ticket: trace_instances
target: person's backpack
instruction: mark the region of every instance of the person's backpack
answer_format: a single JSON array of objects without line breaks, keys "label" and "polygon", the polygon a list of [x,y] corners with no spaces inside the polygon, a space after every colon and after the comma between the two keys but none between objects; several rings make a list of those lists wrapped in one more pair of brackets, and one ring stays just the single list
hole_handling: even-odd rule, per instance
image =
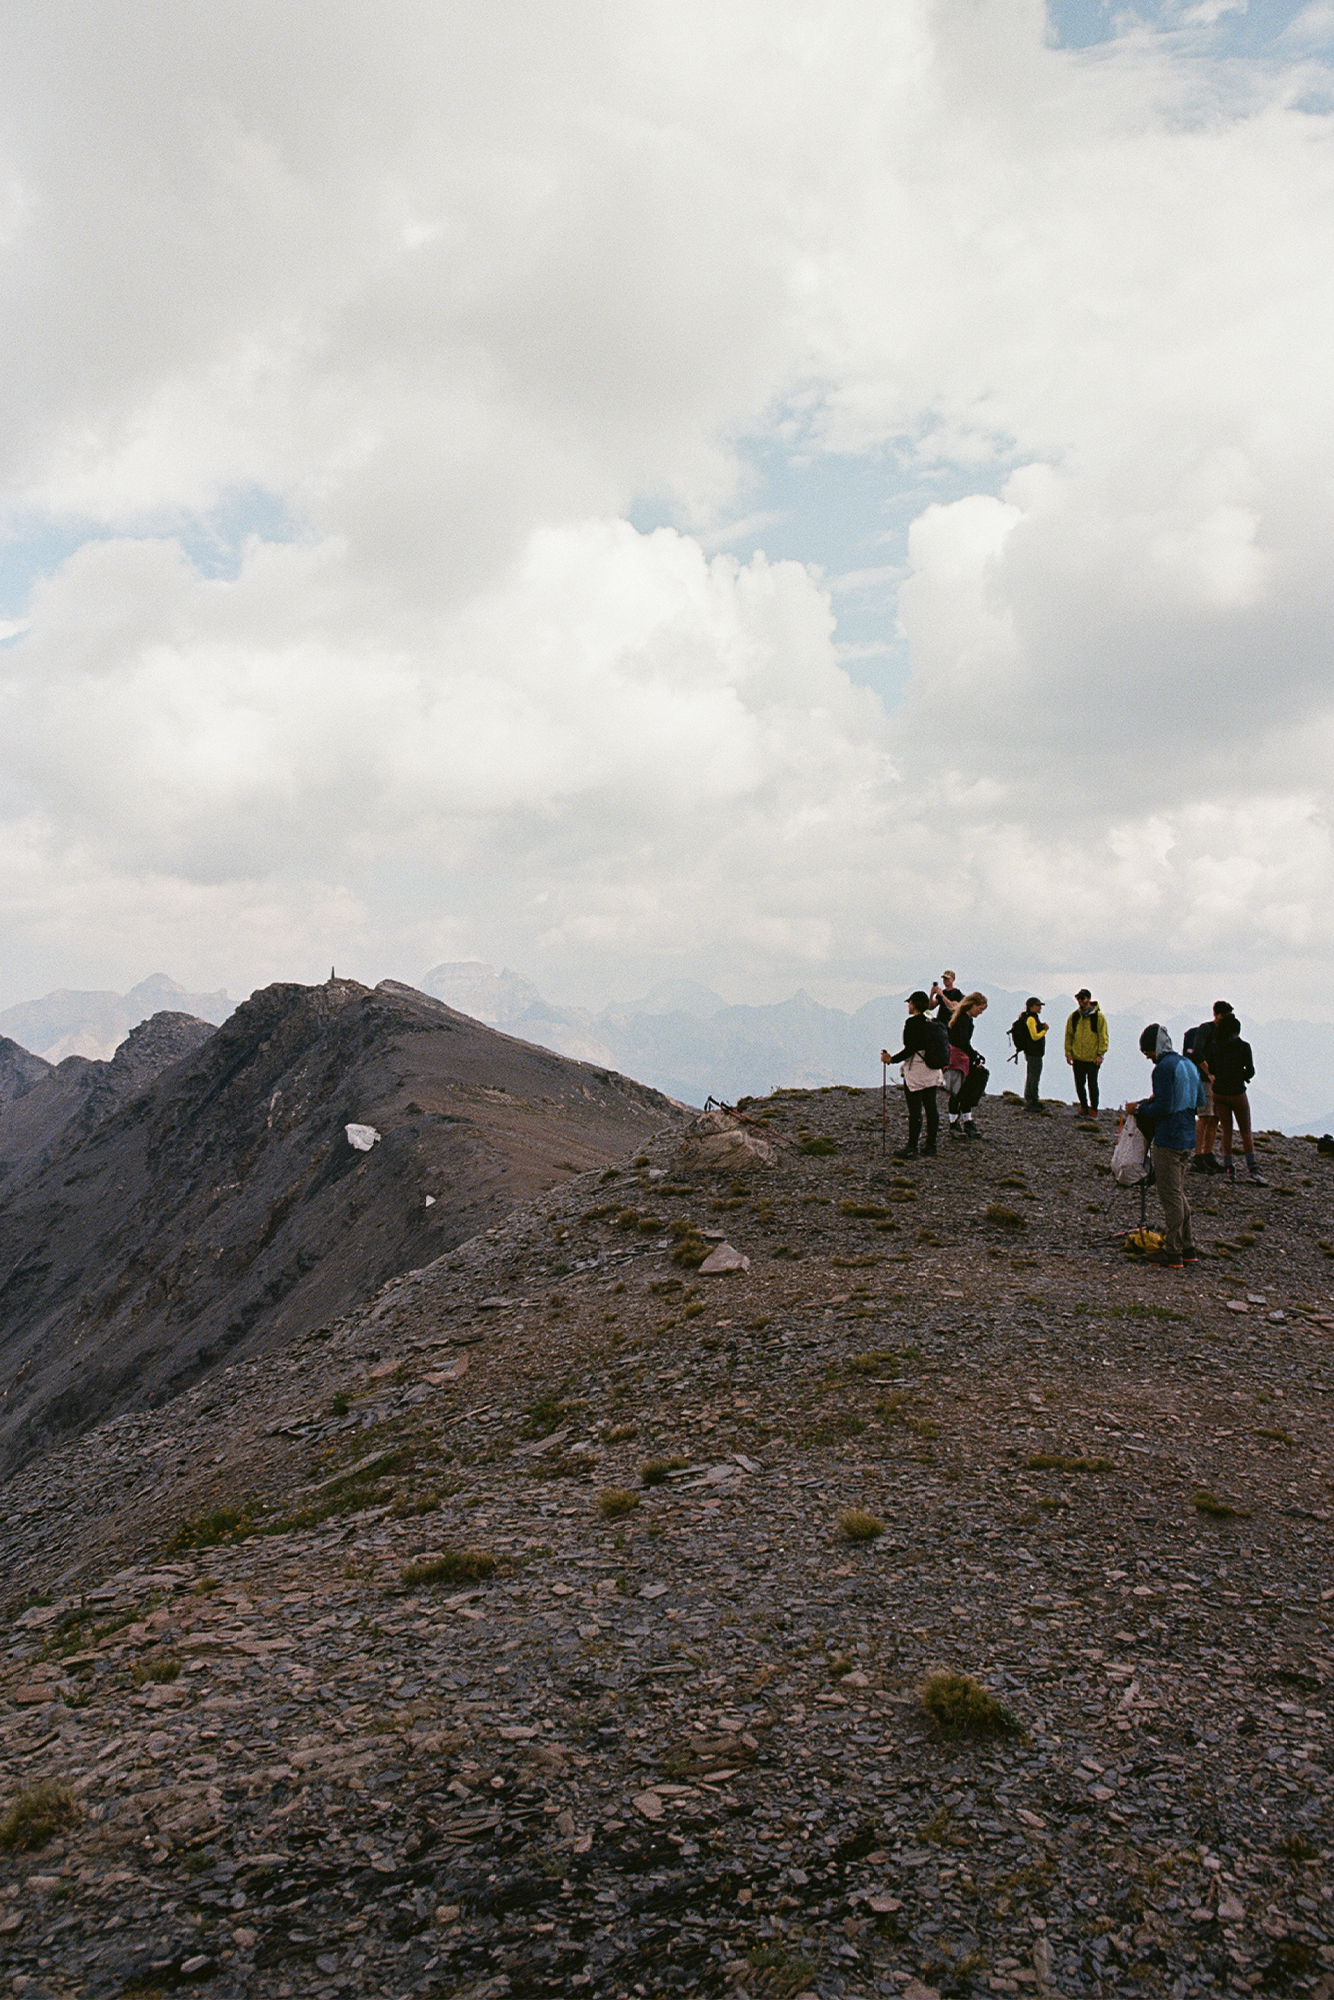
[{"label": "person's backpack", "polygon": [[929,1068],[940,1071],[947,1069],[949,1064],[950,1046],[947,1030],[944,1023],[930,1018],[926,1023],[926,1035],[923,1057]]},{"label": "person's backpack", "polygon": [[1027,1028],[1028,1015],[1026,1010],[1011,1024],[1008,1035],[1013,1044],[1014,1052],[1009,1060],[1017,1062],[1021,1054],[1026,1055],[1033,1044]]}]

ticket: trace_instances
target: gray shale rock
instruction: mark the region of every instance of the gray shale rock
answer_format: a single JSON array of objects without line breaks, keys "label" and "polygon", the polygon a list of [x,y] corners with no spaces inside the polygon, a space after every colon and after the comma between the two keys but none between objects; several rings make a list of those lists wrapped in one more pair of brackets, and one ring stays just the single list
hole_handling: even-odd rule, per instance
[{"label": "gray shale rock", "polygon": [[[675,1130],[642,1143],[649,1167],[575,1179],[278,1351],[224,1368],[157,1411],[121,1414],[7,1481],[2,1535],[11,1596],[0,1686],[0,1813],[43,1783],[68,1785],[80,1816],[33,1850],[0,1856],[0,1934],[16,1992],[97,1996],[175,1989],[235,1997],[363,1994],[879,1996],[1302,1994],[1329,2000],[1334,1974],[1329,1873],[1331,1630],[1328,1458],[1334,1170],[1311,1145],[1263,1137],[1268,1189],[1208,1189],[1195,1198],[1205,1262],[1181,1275],[1132,1265],[1111,1236],[1139,1212],[1105,1175],[1109,1131],[985,1105],[987,1141],[906,1165],[881,1158],[877,1095],[781,1092],[755,1109],[780,1135],[802,1126],[830,1141],[825,1155],[784,1150],[765,1177],[674,1173]],[[919,1700],[924,1677],[942,1667],[973,1675],[1011,1711],[1017,1734],[946,1737]],[[752,1266],[715,1287],[672,1260],[671,1220],[712,1228],[718,1216]],[[839,1519],[851,1507],[874,1515],[882,1533],[852,1542]],[[993,1200],[1025,1214],[1020,1239],[984,1219]]]}]

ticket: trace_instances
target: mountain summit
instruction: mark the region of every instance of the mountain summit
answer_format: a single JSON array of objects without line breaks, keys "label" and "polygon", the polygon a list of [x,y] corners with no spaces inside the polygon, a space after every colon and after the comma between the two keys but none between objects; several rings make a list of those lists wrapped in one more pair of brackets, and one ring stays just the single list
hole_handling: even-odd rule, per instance
[{"label": "mountain summit", "polygon": [[[53,1438],[128,1405],[160,1402],[229,1352],[270,1349],[362,1302],[392,1275],[435,1258],[567,1175],[599,1165],[675,1118],[679,1108],[657,1092],[502,1035],[405,986],[335,980],[316,988],[277,984],[255,994],[205,1041],[90,1124],[79,1118],[61,1143],[0,1192],[0,1467],[12,1466]],[[44,1080],[7,1110],[16,1119],[48,1086]],[[360,1151],[347,1127],[364,1126],[377,1135]]]}]

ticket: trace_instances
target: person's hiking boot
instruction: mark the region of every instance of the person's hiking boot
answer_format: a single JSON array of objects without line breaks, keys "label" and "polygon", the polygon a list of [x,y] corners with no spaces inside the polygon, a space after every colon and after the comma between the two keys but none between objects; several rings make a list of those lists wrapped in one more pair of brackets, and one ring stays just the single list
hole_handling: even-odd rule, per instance
[{"label": "person's hiking boot", "polygon": [[963,1126],[963,1134],[967,1139],[976,1140],[983,1136],[972,1119],[966,1119]]},{"label": "person's hiking boot", "polygon": [[935,1142],[929,1141],[921,1147],[921,1157],[925,1158],[937,1156],[937,1147]]},{"label": "person's hiking boot", "polygon": [[1161,1268],[1179,1270],[1183,1268],[1183,1258],[1172,1256],[1165,1251],[1150,1254],[1143,1260],[1147,1264],[1155,1265]]},{"label": "person's hiking boot", "polygon": [[1197,1265],[1199,1261],[1198,1255],[1193,1249],[1183,1252],[1183,1266],[1190,1267]]},{"label": "person's hiking boot", "polygon": [[1269,1186],[1268,1182],[1260,1175],[1252,1161],[1248,1159],[1247,1164],[1247,1171],[1250,1184],[1257,1186]]},{"label": "person's hiking boot", "polygon": [[1203,1154],[1196,1154],[1192,1160],[1189,1171],[1198,1174],[1206,1174],[1213,1170],[1209,1164],[1210,1156]]},{"label": "person's hiking boot", "polygon": [[895,1151],[892,1157],[898,1160],[914,1159],[918,1157],[918,1150],[916,1146],[906,1146]]},{"label": "person's hiking boot", "polygon": [[957,1122],[952,1120],[949,1126],[949,1135],[951,1139],[960,1140],[964,1138],[965,1134],[962,1128]]},{"label": "person's hiking boot", "polygon": [[1234,1166],[1231,1160],[1227,1159],[1219,1170],[1230,1184],[1235,1184],[1236,1175]]}]

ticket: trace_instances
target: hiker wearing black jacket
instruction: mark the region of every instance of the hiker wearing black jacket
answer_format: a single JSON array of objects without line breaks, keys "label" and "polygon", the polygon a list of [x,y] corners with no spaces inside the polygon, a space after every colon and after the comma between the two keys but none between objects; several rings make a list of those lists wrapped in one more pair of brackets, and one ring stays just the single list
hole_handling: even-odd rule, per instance
[{"label": "hiker wearing black jacket", "polygon": [[1213,1152],[1220,1119],[1215,1106],[1210,1061],[1210,1052],[1220,1025],[1225,1019],[1235,1018],[1230,1002],[1214,1001],[1210,1020],[1187,1031],[1183,1039],[1182,1052],[1195,1063],[1204,1085],[1205,1105],[1197,1120],[1195,1152],[1190,1171],[1203,1173],[1222,1172]]},{"label": "hiker wearing black jacket", "polygon": [[949,1078],[949,1128],[951,1138],[979,1138],[973,1112],[985,1089],[987,1074],[983,1058],[971,1047],[975,1023],[988,1006],[987,997],[978,991],[963,997],[952,1010],[948,1028],[948,1036],[952,1051]]},{"label": "hiker wearing black jacket", "polygon": [[1209,1066],[1212,1073],[1214,1102],[1221,1115],[1223,1131],[1223,1171],[1231,1181],[1236,1178],[1232,1158],[1233,1120],[1235,1116],[1250,1181],[1262,1184],[1256,1167],[1246,1086],[1255,1074],[1251,1048],[1241,1037],[1241,1024],[1235,1015],[1229,1014],[1218,1023],[1209,1045]]},{"label": "hiker wearing black jacket", "polygon": [[924,1158],[936,1155],[939,1120],[936,1093],[944,1078],[944,1068],[934,1066],[930,1057],[939,1053],[936,1046],[943,1032],[939,1023],[926,1019],[931,1003],[926,991],[918,990],[908,997],[909,1012],[903,1032],[903,1047],[893,1055],[882,1050],[882,1063],[903,1063],[902,1076],[908,1115],[908,1136],[906,1146],[895,1153],[897,1160],[917,1157],[924,1113],[926,1125],[926,1141],[921,1150]]}]

